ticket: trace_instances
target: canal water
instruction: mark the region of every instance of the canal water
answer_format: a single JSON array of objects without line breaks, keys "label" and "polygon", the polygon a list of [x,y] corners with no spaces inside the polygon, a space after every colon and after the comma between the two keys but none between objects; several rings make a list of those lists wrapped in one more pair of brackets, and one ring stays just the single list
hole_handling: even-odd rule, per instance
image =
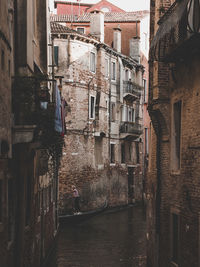
[{"label": "canal water", "polygon": [[142,208],[138,206],[133,207],[130,207],[117,212],[110,212],[99,215],[79,225],[69,226],[61,226],[58,238],[56,249],[53,258],[47,267],[119,267],[133,267],[146,266],[146,248],[145,221],[144,212]]}]

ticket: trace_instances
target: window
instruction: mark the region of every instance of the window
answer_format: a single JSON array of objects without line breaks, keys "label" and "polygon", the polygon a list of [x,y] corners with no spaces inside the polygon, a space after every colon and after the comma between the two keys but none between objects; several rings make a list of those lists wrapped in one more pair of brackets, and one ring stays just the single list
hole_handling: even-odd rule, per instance
[{"label": "window", "polygon": [[125,143],[121,144],[121,163],[125,163],[125,144],[123,144]]},{"label": "window", "polygon": [[138,142],[135,143],[136,153],[136,163],[139,164],[140,162],[140,157],[139,144]]},{"label": "window", "polygon": [[110,161],[111,163],[115,163],[115,144],[111,144],[110,147]]},{"label": "window", "polygon": [[132,158],[132,144],[130,143],[128,143],[128,158],[130,162]]},{"label": "window", "polygon": [[58,46],[54,46],[54,63],[57,67],[58,66],[58,62],[59,52],[59,47]]},{"label": "window", "polygon": [[1,69],[4,70],[5,66],[5,54],[3,48],[1,51]]},{"label": "window", "polygon": [[148,150],[148,128],[145,128],[145,154],[147,155],[149,151]]},{"label": "window", "polygon": [[3,180],[0,179],[0,222],[2,222],[3,218]]},{"label": "window", "polygon": [[90,101],[89,106],[90,104],[89,109],[89,118],[91,119],[95,119],[95,97],[94,96],[90,96]]},{"label": "window", "polygon": [[147,86],[146,79],[143,79],[144,95],[144,103],[148,102],[147,101]]},{"label": "window", "polygon": [[114,62],[112,62],[112,77],[111,75],[112,80],[115,80],[116,78],[116,63]]},{"label": "window", "polygon": [[111,121],[115,121],[116,117],[116,108],[115,103],[111,103]]},{"label": "window", "polygon": [[130,122],[135,122],[135,110],[133,108],[129,107],[127,107],[127,121]]},{"label": "window", "polygon": [[105,76],[108,77],[109,77],[109,59],[105,59]]},{"label": "window", "polygon": [[127,70],[125,70],[125,81],[128,81],[129,79],[129,71]]},{"label": "window", "polygon": [[101,10],[103,12],[110,12],[110,9],[107,7],[102,7]]},{"label": "window", "polygon": [[172,135],[172,147],[171,145],[172,155],[171,160],[173,170],[179,170],[180,168],[180,155],[181,137],[181,109],[182,103],[183,102],[179,101],[173,104],[173,116]]},{"label": "window", "polygon": [[178,215],[174,213],[172,213],[172,261],[177,264],[178,262],[178,251],[179,235],[179,224]]},{"label": "window", "polygon": [[96,68],[96,65],[95,54],[96,53],[92,52],[90,54],[90,71],[95,72]]},{"label": "window", "polygon": [[103,142],[101,137],[95,137],[95,160],[97,165],[99,164],[103,164],[103,157],[102,150]]},{"label": "window", "polygon": [[81,27],[77,27],[76,29],[78,33],[83,34],[85,33],[85,28]]}]

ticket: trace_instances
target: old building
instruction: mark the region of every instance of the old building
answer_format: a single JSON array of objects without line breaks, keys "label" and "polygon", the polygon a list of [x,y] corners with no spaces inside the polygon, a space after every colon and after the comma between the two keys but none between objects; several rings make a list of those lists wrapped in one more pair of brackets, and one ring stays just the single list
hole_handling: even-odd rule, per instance
[{"label": "old building", "polygon": [[85,35],[54,22],[52,22],[52,33],[55,48],[56,76],[63,77],[60,86],[63,95],[67,101],[68,109],[66,120],[66,131],[65,144],[59,178],[60,182],[60,204],[61,212],[65,212],[72,208],[70,200],[72,184],[76,184],[81,192],[83,209],[99,206],[107,199],[110,206],[122,205],[141,200],[142,194],[142,104],[143,87],[142,89],[143,66],[133,59],[136,45],[132,41],[131,52],[132,58],[121,54],[121,28],[113,28],[114,41],[113,48],[104,43],[104,13],[97,11],[91,13],[92,18],[90,26],[91,35]]},{"label": "old building", "polygon": [[148,73],[149,66],[148,62],[149,42],[149,21],[150,16],[148,10],[132,12],[126,12],[118,8],[108,1],[103,0],[95,4],[86,7],[79,12],[79,8],[83,8],[85,4],[66,2],[55,1],[56,11],[57,15],[52,16],[52,20],[66,26],[79,32],[79,33],[90,34],[90,21],[91,17],[90,12],[93,10],[100,10],[104,12],[104,42],[115,49],[117,48],[113,46],[114,42],[113,28],[117,28],[120,27],[121,31],[121,53],[127,56],[130,56],[130,42],[135,42],[136,46],[139,50],[134,52],[134,59],[144,66],[143,82],[144,92],[142,101],[143,107],[143,134],[141,137],[143,141],[143,157],[142,155],[143,166],[142,170],[143,174],[143,185],[145,190],[147,168],[148,164],[150,123],[150,118],[147,109],[148,96],[149,78],[149,71]]},{"label": "old building", "polygon": [[[114,39],[117,35],[113,35],[113,28],[120,28],[121,30],[120,37],[121,35],[121,53],[127,56],[130,56],[131,45],[134,45],[138,51],[134,50],[134,59],[144,66],[143,81],[144,92],[142,100],[143,110],[143,133],[141,136],[143,145],[142,154],[143,152],[142,158],[143,186],[145,191],[147,169],[148,165],[150,118],[147,110],[148,94],[149,80],[148,63],[149,41],[149,12],[148,10],[132,12],[126,12],[118,8],[108,1],[104,1],[104,0],[92,5],[87,5],[83,3],[78,3],[62,1],[55,1],[55,6],[57,15],[53,15],[51,18],[52,20],[86,35],[91,33],[90,25],[91,17],[90,11],[95,10],[100,10],[104,12],[104,42],[115,49],[114,44]],[[96,34],[93,31],[92,35]]]},{"label": "old building", "polygon": [[61,151],[61,144],[59,147],[56,141],[63,141],[58,133],[55,141],[54,120],[54,94],[53,78],[47,65],[52,65],[48,45],[51,39],[47,33],[50,26],[48,17],[48,1],[22,1],[3,0],[0,4],[0,89],[0,185],[0,263],[2,267],[40,266],[47,256],[53,243],[57,230],[57,173],[59,161],[59,154],[58,147]]},{"label": "old building", "polygon": [[96,9],[100,10],[104,12],[125,12],[124,10],[116,6],[108,1],[104,0],[102,0],[95,4],[90,4],[78,2],[59,1],[55,0],[57,1],[54,1],[55,5],[56,10],[57,8],[57,13],[58,15],[67,14],[71,14],[77,16],[83,15],[85,13],[90,13],[90,12],[95,10]]},{"label": "old building", "polygon": [[151,30],[150,67],[150,78],[149,111],[152,120],[151,137],[151,144],[149,158],[148,181],[147,235],[148,243],[148,266],[156,267],[177,266],[185,267],[192,266],[199,266],[200,260],[200,249],[199,214],[200,200],[199,193],[200,189],[199,184],[199,170],[200,166],[199,161],[200,146],[199,127],[199,86],[200,82],[199,77],[200,54],[199,47],[199,20],[200,8],[199,1],[194,0],[172,1],[157,1],[151,0]]},{"label": "old building", "polygon": [[12,266],[13,262],[14,254],[14,248],[10,245],[12,236],[14,223],[13,218],[14,212],[12,208],[13,204],[15,200],[12,196],[12,190],[11,185],[13,181],[11,174],[9,170],[9,166],[10,160],[12,156],[12,132],[11,128],[12,124],[11,103],[11,76],[13,73],[13,18],[13,1],[1,1],[0,6],[0,81],[1,79],[0,86],[0,254],[1,262],[2,266]]}]

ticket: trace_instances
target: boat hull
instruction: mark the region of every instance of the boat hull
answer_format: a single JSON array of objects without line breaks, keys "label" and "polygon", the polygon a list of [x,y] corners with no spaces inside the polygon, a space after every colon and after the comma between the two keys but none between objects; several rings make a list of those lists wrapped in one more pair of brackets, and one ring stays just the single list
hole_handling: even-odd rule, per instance
[{"label": "boat hull", "polygon": [[80,223],[86,220],[88,220],[95,216],[99,215],[100,214],[106,210],[107,206],[107,201],[103,206],[95,210],[84,212],[78,213],[80,214],[64,215],[60,215],[59,217],[59,221],[61,224],[65,223],[69,224]]}]

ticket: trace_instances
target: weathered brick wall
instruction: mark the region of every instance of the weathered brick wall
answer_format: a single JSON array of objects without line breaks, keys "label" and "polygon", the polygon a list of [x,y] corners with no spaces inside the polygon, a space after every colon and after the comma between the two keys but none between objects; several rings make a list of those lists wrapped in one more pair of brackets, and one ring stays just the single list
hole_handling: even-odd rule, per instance
[{"label": "weathered brick wall", "polygon": [[[136,151],[134,147],[135,143],[132,141],[129,142],[131,147],[133,156],[126,164],[121,165],[121,143],[119,133],[121,118],[121,105],[124,103],[119,103],[118,61],[116,56],[108,53],[102,48],[97,48],[92,44],[77,40],[71,40],[67,39],[55,39],[54,44],[59,46],[59,63],[57,69],[57,75],[64,76],[62,84],[62,96],[66,99],[68,106],[66,120],[66,131],[65,142],[59,176],[60,204],[60,212],[63,213],[72,210],[71,187],[75,184],[78,188],[82,197],[82,209],[90,209],[102,205],[107,198],[110,206],[114,206],[127,204],[128,200],[128,181],[127,166],[134,166],[134,183],[135,199],[139,201],[142,197],[142,153],[139,153],[140,163],[136,163]],[[98,110],[99,118],[89,119],[89,99],[90,95],[97,97],[100,93],[100,100]],[[116,81],[111,82],[105,73],[106,58],[116,62],[117,76]],[[91,51],[97,55],[97,65],[96,72],[92,73],[90,70],[89,60]],[[109,121],[109,102],[116,103],[115,121]],[[110,142],[115,144],[115,163],[110,165]],[[136,82],[141,83],[141,74],[139,70],[136,74]],[[142,144],[139,144],[139,152],[142,152]],[[141,107],[138,115],[141,119]],[[97,147],[101,139],[101,146]],[[133,107],[137,108],[134,102]],[[100,137],[100,132],[104,135]]]},{"label": "weathered brick wall", "polygon": [[11,157],[11,150],[12,152],[11,143],[11,76],[13,73],[12,68],[13,70],[13,55],[12,48],[13,50],[13,45],[11,37],[13,28],[12,27],[12,16],[8,14],[8,9],[12,7],[12,0],[9,4],[7,1],[2,1],[0,11],[0,23],[1,27],[0,42],[0,68],[1,66],[0,77],[1,82],[0,85],[0,148],[2,140],[3,141],[7,142],[10,151],[8,155],[1,155],[0,151],[0,157],[7,157],[7,156]]},{"label": "weathered brick wall", "polygon": [[[199,116],[196,116],[199,112],[200,103],[198,86],[200,81],[198,72],[200,57],[197,52],[195,55],[185,56],[181,63],[177,61],[173,73],[173,78],[166,63],[150,63],[150,99],[149,108],[154,129],[151,132],[151,142],[149,162],[149,168],[147,189],[148,191],[147,200],[147,248],[148,266],[157,266],[161,267],[172,266],[171,260],[172,256],[172,213],[175,212],[179,216],[178,265],[183,266],[198,266],[199,262],[199,204],[200,206],[198,177],[199,169]],[[173,104],[180,100],[182,101],[181,120],[181,154],[180,158],[181,166],[179,171],[173,171],[173,138],[172,134],[173,130]],[[151,23],[152,29],[157,17],[154,17],[154,7],[152,7],[152,12]],[[165,1],[164,7],[168,7],[171,1]],[[155,8],[156,10],[162,1],[157,1]],[[155,31],[151,30],[151,39]],[[153,93],[156,87],[156,94]]]},{"label": "weathered brick wall", "polygon": [[[12,157],[12,145],[11,141],[12,135],[12,131],[11,127],[12,125],[11,102],[11,76],[13,73],[13,45],[11,35],[12,37],[13,31],[12,22],[13,18],[12,14],[9,14],[8,10],[13,7],[13,1],[9,1],[3,0],[0,4],[0,71],[0,139],[0,181],[1,185],[0,194],[0,257],[0,265],[4,266],[13,267],[14,265],[14,243],[9,241],[9,235],[8,214],[10,211],[8,207],[8,181],[12,176],[10,165],[10,159],[7,159]],[[13,192],[13,201],[15,201],[15,195]],[[12,222],[13,224],[13,217]]]}]

